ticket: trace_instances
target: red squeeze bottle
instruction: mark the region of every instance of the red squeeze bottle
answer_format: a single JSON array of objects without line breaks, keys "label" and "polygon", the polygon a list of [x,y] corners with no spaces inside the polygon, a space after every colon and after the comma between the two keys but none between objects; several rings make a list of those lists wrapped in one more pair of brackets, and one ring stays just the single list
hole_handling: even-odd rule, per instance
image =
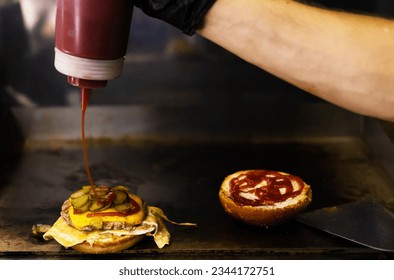
[{"label": "red squeeze bottle", "polygon": [[73,85],[81,88],[82,102],[82,140],[85,166],[89,181],[93,189],[95,195],[96,201],[100,202],[96,193],[89,167],[86,149],[86,144],[84,132],[84,128],[85,112],[88,104],[92,89],[96,88],[105,87],[108,81],[121,75],[123,67],[124,57],[126,53],[133,8],[132,0],[57,0],[57,4],[55,38],[55,68],[61,73],[66,75],[69,83]]},{"label": "red squeeze bottle", "polygon": [[69,83],[82,88],[96,88],[105,87],[108,81],[121,75],[123,67],[124,57],[126,53],[133,8],[132,0],[57,0],[56,26],[55,33],[55,68],[60,72],[66,75]]}]

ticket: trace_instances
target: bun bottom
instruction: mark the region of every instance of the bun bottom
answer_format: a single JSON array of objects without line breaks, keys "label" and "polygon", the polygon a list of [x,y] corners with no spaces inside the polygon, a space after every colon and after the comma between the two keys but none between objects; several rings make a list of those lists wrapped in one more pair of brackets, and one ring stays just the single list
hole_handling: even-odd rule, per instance
[{"label": "bun bottom", "polygon": [[101,254],[112,253],[127,249],[128,248],[133,246],[143,239],[144,235],[139,235],[117,236],[110,233],[110,237],[106,236],[105,238],[100,238],[96,240],[91,244],[86,241],[82,243],[73,246],[72,249],[80,252],[92,254]]}]

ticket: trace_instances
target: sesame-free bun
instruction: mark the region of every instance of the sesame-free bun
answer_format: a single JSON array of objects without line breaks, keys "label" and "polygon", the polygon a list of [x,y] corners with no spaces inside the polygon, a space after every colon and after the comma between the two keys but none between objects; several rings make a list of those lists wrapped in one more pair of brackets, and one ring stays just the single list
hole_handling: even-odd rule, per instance
[{"label": "sesame-free bun", "polygon": [[[219,192],[219,199],[225,211],[234,218],[251,225],[264,226],[271,226],[281,224],[292,218],[297,214],[303,211],[308,206],[312,199],[312,191],[309,185],[307,184],[299,177],[282,172],[265,170],[242,170],[234,173],[226,177],[222,183]],[[285,189],[285,182],[290,182],[289,188]]]},{"label": "sesame-free bun", "polygon": [[86,241],[82,243],[73,246],[72,248],[77,251],[90,254],[101,254],[112,253],[120,251],[128,248],[133,246],[139,242],[146,235],[133,235],[117,236],[110,233],[107,236],[103,235],[98,238],[91,244]]}]

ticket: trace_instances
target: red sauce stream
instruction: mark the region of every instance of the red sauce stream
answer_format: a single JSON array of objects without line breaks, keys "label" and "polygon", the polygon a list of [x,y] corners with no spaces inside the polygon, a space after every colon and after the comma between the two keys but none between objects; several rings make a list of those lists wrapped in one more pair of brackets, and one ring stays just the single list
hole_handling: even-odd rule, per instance
[{"label": "red sauce stream", "polygon": [[[92,91],[92,89],[86,88],[81,88],[81,94],[82,98],[81,105],[82,111],[81,122],[82,132],[81,130],[82,140],[82,144],[85,167],[89,182],[92,188],[96,201],[101,204],[104,202],[99,199],[96,190],[95,185],[92,178],[89,166],[89,163],[87,153],[85,133],[85,115],[86,111]],[[100,216],[125,216],[129,215],[134,214],[140,211],[140,206],[137,202],[130,198],[131,207],[128,211],[122,212],[94,212],[88,213],[87,217]]]},{"label": "red sauce stream", "polygon": [[[284,201],[289,198],[297,196],[303,191],[304,183],[302,179],[296,176],[287,174],[282,174],[276,171],[262,170],[253,170],[244,173],[235,178],[230,181],[230,194],[235,203],[242,205],[258,206],[265,205],[272,205],[276,203]],[[248,199],[240,195],[242,193],[246,193],[254,195],[257,199]],[[299,185],[299,189],[294,190],[292,183],[293,180]],[[259,187],[253,188],[257,185],[262,183],[264,181],[266,182]]]},{"label": "red sauce stream", "polygon": [[96,192],[94,183],[90,171],[88,159],[86,146],[85,131],[85,114],[89,101],[92,91],[91,89],[87,88],[81,88],[81,93],[82,99],[81,103],[82,115],[81,123],[82,131],[81,130],[82,136],[82,142],[83,154],[86,172],[88,177],[89,182],[92,188],[96,201],[100,203],[100,201]]}]

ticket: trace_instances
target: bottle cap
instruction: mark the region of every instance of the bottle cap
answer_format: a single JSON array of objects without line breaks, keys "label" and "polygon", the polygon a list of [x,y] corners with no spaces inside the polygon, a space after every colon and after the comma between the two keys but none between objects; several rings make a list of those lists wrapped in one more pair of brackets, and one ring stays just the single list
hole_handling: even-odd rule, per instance
[{"label": "bottle cap", "polygon": [[68,76],[85,80],[104,81],[111,80],[120,76],[122,72],[124,60],[124,57],[118,59],[108,60],[102,60],[83,58],[71,55],[63,52],[56,48],[55,49],[55,68],[60,72]]}]

